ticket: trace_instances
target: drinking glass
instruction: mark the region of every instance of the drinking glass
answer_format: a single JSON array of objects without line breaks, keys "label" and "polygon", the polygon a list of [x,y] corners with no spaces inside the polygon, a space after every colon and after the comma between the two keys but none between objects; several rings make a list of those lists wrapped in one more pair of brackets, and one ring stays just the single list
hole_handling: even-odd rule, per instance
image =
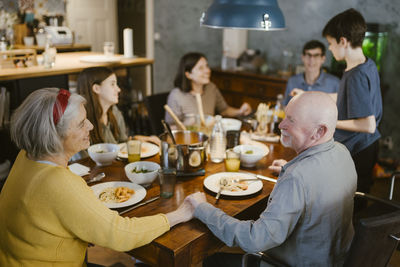
[{"label": "drinking glass", "polygon": [[104,51],[104,55],[107,57],[110,57],[114,55],[114,43],[112,42],[104,42],[104,46],[103,47]]},{"label": "drinking glass", "polygon": [[226,132],[227,144],[227,148],[232,148],[238,145],[239,145],[240,141],[240,131],[236,130],[230,130]]},{"label": "drinking glass", "polygon": [[158,170],[159,179],[160,187],[160,196],[163,198],[170,198],[174,195],[176,179],[176,169],[172,168],[164,168]]},{"label": "drinking glass", "polygon": [[127,143],[128,157],[128,161],[131,162],[135,162],[140,160],[141,146],[141,141],[137,140],[129,140]]},{"label": "drinking glass", "polygon": [[239,171],[240,165],[240,153],[235,152],[233,149],[228,149],[226,152],[225,163],[225,167],[226,171],[231,172],[235,172]]},{"label": "drinking glass", "polygon": [[184,115],[184,119],[183,123],[187,129],[187,130],[194,131],[199,131],[200,125],[200,119],[198,115],[196,114],[190,113]]}]

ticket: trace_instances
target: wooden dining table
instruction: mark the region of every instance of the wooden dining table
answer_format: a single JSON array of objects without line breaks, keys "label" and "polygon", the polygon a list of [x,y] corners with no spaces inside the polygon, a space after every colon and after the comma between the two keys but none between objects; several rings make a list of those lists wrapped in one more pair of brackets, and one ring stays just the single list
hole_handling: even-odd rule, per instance
[{"label": "wooden dining table", "polygon": [[[202,223],[195,218],[187,222],[176,225],[167,232],[154,240],[150,244],[132,250],[127,253],[138,259],[154,266],[161,266],[165,267],[174,266],[196,266],[206,257],[218,251],[224,244]],[[206,193],[207,201],[219,208],[229,215],[242,220],[252,219],[256,220],[261,212],[266,208],[268,198],[274,186],[274,182],[263,181],[262,190],[252,195],[243,197],[232,197],[222,196],[216,205],[215,194],[204,187],[203,182],[206,177],[212,174],[225,171],[224,163],[214,163],[207,161],[205,168],[205,176],[185,177],[178,177],[173,197],[168,199],[161,198],[124,214],[123,216],[134,217],[139,217],[171,212],[178,208],[187,196],[198,191]],[[245,169],[241,167],[241,171],[264,175],[273,178],[277,178],[268,168],[274,159],[283,159],[290,160],[295,156],[295,152],[276,143],[265,143],[269,149],[268,155],[261,159],[254,168]],[[88,180],[100,172],[104,172],[107,176],[100,182],[115,181],[129,181],[124,170],[127,161],[115,160],[110,166],[96,166],[92,160],[88,158],[78,162],[92,168],[90,175],[83,178]],[[147,193],[143,201],[159,195],[161,191],[157,180],[150,187],[146,188]],[[143,159],[159,163],[159,154],[149,158]]]}]

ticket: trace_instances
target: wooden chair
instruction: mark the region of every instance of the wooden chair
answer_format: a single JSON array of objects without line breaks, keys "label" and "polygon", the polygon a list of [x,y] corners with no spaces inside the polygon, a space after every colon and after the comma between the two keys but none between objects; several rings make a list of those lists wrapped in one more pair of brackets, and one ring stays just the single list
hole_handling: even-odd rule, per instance
[{"label": "wooden chair", "polygon": [[153,94],[155,95],[146,96],[144,100],[146,108],[147,108],[149,117],[152,134],[159,135],[164,132],[164,129],[161,123],[161,120],[165,118],[165,113],[164,106],[167,102],[167,97],[168,99],[169,92],[165,92],[167,93]]},{"label": "wooden chair", "polygon": [[[355,234],[349,251],[345,261],[344,266],[358,267],[376,267],[387,266],[393,253],[399,244],[400,240],[400,204],[395,202],[375,197],[371,195],[359,192],[356,192],[355,198],[362,198],[380,204],[384,208],[376,209],[381,213],[386,212],[384,214],[369,216],[368,211],[359,216],[355,215]],[[266,262],[274,266],[287,266],[282,263],[261,252],[256,253],[248,253],[243,256],[242,261],[242,266],[247,267],[248,257],[257,257]]]}]

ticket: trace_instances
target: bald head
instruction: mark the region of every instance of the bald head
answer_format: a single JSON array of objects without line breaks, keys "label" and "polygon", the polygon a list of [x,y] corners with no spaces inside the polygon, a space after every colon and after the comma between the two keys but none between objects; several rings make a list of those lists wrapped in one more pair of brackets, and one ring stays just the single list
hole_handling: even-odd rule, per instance
[{"label": "bald head", "polygon": [[288,108],[292,108],[294,110],[298,117],[299,122],[306,126],[312,127],[317,126],[325,126],[327,130],[325,135],[322,141],[326,141],[331,139],[335,131],[337,120],[337,109],[336,104],[331,97],[327,94],[323,92],[315,91],[306,92],[293,98],[288,104]]}]

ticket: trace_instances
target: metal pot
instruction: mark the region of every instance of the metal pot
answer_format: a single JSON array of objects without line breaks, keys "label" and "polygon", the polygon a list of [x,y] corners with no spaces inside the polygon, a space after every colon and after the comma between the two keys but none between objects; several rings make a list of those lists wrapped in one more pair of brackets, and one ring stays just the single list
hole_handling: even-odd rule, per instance
[{"label": "metal pot", "polygon": [[163,168],[175,168],[179,172],[187,173],[196,172],[204,168],[205,163],[207,159],[206,153],[206,149],[208,142],[208,136],[201,132],[183,131],[171,131],[177,143],[173,144],[171,139],[167,133],[160,135],[161,143],[161,154],[160,163]]}]

